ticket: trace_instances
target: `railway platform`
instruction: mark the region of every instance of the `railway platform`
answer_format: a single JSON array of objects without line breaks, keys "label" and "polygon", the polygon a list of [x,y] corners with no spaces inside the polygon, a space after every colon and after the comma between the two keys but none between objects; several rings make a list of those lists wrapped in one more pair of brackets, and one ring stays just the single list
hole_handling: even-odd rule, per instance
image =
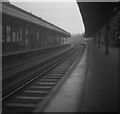
[{"label": "railway platform", "polygon": [[[79,61],[74,69],[70,74],[58,91],[44,110],[44,112],[118,112],[118,48],[112,47],[109,48],[110,55],[105,55],[105,47],[103,46],[99,49],[92,44],[93,43],[87,42],[88,46],[86,51],[82,57]],[[39,111],[39,106],[38,109]]]}]

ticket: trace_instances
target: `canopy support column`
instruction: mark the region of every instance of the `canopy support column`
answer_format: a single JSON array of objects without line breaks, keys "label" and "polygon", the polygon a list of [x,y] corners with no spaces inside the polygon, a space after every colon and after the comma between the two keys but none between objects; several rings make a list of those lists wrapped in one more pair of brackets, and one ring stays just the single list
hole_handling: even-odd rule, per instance
[{"label": "canopy support column", "polygon": [[96,33],[94,37],[95,41],[95,44],[94,44],[96,48],[96,42],[97,44],[96,40],[97,38]]},{"label": "canopy support column", "polygon": [[98,32],[98,49],[100,49],[100,32]]},{"label": "canopy support column", "polygon": [[106,43],[105,41],[106,45],[106,49],[105,54],[109,54],[109,25],[107,21],[106,28],[106,41],[105,39]]}]

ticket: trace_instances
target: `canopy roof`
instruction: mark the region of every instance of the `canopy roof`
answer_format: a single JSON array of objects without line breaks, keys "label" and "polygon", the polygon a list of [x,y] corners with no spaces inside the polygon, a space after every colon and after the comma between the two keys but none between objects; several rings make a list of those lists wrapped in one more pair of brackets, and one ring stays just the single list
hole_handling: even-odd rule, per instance
[{"label": "canopy roof", "polygon": [[95,33],[101,29],[101,26],[102,28],[104,24],[107,23],[108,19],[111,17],[114,10],[118,5],[120,3],[116,2],[77,2],[78,5],[83,18],[83,20],[85,27],[85,33],[87,37],[94,35]]}]

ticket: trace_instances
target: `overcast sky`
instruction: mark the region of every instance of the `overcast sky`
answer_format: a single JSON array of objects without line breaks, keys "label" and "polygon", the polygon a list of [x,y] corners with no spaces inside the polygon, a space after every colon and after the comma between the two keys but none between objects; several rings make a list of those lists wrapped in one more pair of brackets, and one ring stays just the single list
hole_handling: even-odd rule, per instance
[{"label": "overcast sky", "polygon": [[[79,9],[77,5],[76,0],[69,0],[69,3],[68,0],[64,0],[64,2],[59,0],[54,0],[59,2],[53,2],[54,1],[50,2],[47,1],[49,0],[44,0],[44,2],[37,2],[37,0],[32,0],[32,2],[21,2],[19,1],[23,1],[21,0],[18,1],[20,2],[16,2],[16,0],[8,0],[12,3],[10,4],[13,4],[29,12],[31,12],[31,13],[36,15],[49,22],[56,25],[57,26],[58,26],[63,29],[71,33],[71,34],[75,34],[80,33],[80,34],[84,32],[84,26],[82,20],[81,13],[80,15]],[[29,1],[31,0],[26,0]]]}]

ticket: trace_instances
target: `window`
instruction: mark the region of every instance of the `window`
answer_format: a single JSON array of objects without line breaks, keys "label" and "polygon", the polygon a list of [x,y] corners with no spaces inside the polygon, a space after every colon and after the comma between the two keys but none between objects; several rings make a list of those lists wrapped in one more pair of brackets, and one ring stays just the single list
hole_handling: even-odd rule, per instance
[{"label": "window", "polygon": [[23,32],[21,28],[20,31],[20,42],[23,42],[23,37],[22,39]]},{"label": "window", "polygon": [[12,32],[12,38],[13,42],[16,42],[16,33],[14,32]]},{"label": "window", "polygon": [[16,34],[17,39],[17,43],[19,43],[19,31],[17,31]]},{"label": "window", "polygon": [[13,26],[12,31],[12,41],[15,42],[16,42],[17,38],[16,40],[16,30]]},{"label": "window", "polygon": [[6,27],[2,26],[2,42],[6,41],[5,40],[5,34],[6,30],[5,32],[5,28]]},{"label": "window", "polygon": [[37,31],[37,40],[39,40],[39,33]]},{"label": "window", "polygon": [[12,41],[10,39],[10,26],[7,26],[7,42],[8,42]]},{"label": "window", "polygon": [[25,35],[28,35],[28,29],[25,29]]},{"label": "window", "polygon": [[27,37],[28,33],[28,29],[26,27],[25,32],[25,36],[26,34],[25,41],[25,45],[29,45],[28,36]]}]

